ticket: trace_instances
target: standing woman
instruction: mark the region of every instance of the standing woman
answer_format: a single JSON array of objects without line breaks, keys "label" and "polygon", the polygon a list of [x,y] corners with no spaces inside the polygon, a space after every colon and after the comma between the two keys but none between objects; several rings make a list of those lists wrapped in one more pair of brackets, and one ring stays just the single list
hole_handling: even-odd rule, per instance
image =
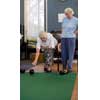
[{"label": "standing woman", "polygon": [[76,35],[78,32],[78,19],[72,15],[74,15],[74,12],[72,8],[66,8],[64,12],[65,12],[65,16],[67,16],[63,19],[62,26],[62,31],[61,46],[61,51],[62,61],[63,67],[63,71],[60,71],[60,74],[65,74],[69,72],[72,72],[72,66],[74,55],[75,47]]}]

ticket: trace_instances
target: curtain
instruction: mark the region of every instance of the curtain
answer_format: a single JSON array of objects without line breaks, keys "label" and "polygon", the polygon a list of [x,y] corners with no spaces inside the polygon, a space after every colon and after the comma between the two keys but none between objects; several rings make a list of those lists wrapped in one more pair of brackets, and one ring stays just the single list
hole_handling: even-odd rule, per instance
[{"label": "curtain", "polygon": [[44,31],[44,0],[25,0],[24,3],[24,15],[25,13],[24,17],[25,31],[25,41],[28,40],[32,39],[33,38],[37,38],[37,37],[41,31]]}]

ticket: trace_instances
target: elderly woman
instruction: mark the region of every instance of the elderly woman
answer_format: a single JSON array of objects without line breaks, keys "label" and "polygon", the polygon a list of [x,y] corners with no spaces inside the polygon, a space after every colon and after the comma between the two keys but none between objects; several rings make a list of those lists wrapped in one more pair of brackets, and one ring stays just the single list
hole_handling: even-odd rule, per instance
[{"label": "elderly woman", "polygon": [[44,67],[44,71],[47,72],[51,72],[51,68],[53,61],[53,57],[54,49],[57,44],[57,40],[54,38],[52,34],[45,32],[41,32],[39,35],[39,37],[37,39],[36,52],[35,59],[32,64],[35,65],[36,65],[39,57],[40,52],[40,48],[41,49],[43,53],[45,58],[45,62],[43,63],[45,63]]},{"label": "elderly woman", "polygon": [[65,16],[67,16],[63,19],[62,26],[62,31],[61,46],[61,52],[63,67],[63,71],[60,71],[60,74],[66,74],[70,72],[72,72],[72,65],[74,54],[75,49],[75,45],[76,35],[78,32],[77,27],[78,29],[78,19],[72,15],[74,15],[74,13],[73,9],[69,8],[66,8],[64,12],[65,12]]}]

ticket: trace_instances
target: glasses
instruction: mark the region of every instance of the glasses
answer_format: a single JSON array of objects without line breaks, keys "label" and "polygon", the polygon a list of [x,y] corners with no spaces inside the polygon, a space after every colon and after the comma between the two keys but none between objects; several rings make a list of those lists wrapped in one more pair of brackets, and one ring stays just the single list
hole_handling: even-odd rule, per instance
[{"label": "glasses", "polygon": [[46,42],[47,38],[42,38],[40,39],[44,42]]},{"label": "glasses", "polygon": [[70,15],[67,13],[65,13],[65,15]]}]

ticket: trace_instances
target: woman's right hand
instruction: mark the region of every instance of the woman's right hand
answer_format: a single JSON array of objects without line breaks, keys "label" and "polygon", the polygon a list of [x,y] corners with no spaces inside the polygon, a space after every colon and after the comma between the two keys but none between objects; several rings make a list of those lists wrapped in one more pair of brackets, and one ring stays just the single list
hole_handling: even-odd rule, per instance
[{"label": "woman's right hand", "polygon": [[37,65],[37,61],[35,59],[32,63],[33,65]]}]

